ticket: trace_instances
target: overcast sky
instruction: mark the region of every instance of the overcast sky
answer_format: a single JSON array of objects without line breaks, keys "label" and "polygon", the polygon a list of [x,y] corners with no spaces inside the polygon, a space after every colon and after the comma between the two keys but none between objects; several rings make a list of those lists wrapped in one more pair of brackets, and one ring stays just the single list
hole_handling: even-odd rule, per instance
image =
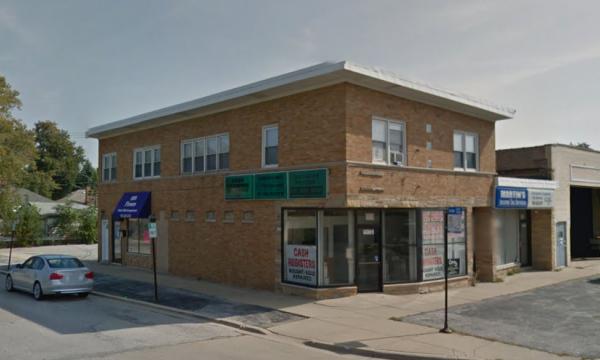
[{"label": "overcast sky", "polygon": [[405,78],[464,93],[517,109],[516,119],[497,123],[497,148],[503,148],[557,142],[587,142],[600,149],[600,1],[335,1],[178,1],[121,0],[85,1],[51,1],[3,0],[0,4],[0,72],[21,94],[23,109],[15,114],[29,124],[46,119],[58,122],[83,146],[93,163],[97,163],[97,141],[83,138],[88,128],[325,61],[348,60],[393,71]]}]

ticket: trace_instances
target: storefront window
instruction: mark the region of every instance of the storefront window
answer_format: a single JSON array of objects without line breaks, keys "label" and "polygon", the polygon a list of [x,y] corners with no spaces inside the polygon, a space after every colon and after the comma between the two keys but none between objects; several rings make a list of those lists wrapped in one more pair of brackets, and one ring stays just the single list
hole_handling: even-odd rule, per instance
[{"label": "storefront window", "polygon": [[503,265],[515,263],[519,262],[519,226],[520,222],[518,210],[500,210],[496,212],[496,223],[495,223],[497,235],[496,250],[496,261],[497,265]]},{"label": "storefront window", "polygon": [[402,209],[404,210],[386,210],[385,215],[384,252],[384,281],[389,283],[394,282],[414,282],[418,280],[417,265],[417,247],[416,210]]},{"label": "storefront window", "polygon": [[322,241],[319,242],[319,284],[324,286],[350,284],[354,282],[354,239],[352,211],[346,210],[322,210],[321,233]]},{"label": "storefront window", "polygon": [[284,222],[285,226],[284,237],[284,277],[286,281],[294,283],[317,286],[317,259],[316,255],[317,249],[317,210],[309,210],[299,209],[297,210],[286,210],[284,214]]},{"label": "storefront window", "polygon": [[433,210],[421,210],[421,217],[422,264],[422,280],[426,281],[444,278],[444,239],[444,211],[441,209]]},{"label": "storefront window", "polygon": [[466,217],[464,208],[448,208],[447,220],[448,252],[448,270],[449,276],[458,276],[466,274]]},{"label": "storefront window", "polygon": [[151,243],[147,228],[148,223],[148,219],[128,219],[128,253],[151,254]]},{"label": "storefront window", "polygon": [[449,277],[466,274],[466,216],[464,207],[443,209],[369,209],[361,210],[339,209],[289,209],[284,211],[283,248],[284,263],[283,267],[284,281],[297,284],[311,286],[372,285],[375,290],[383,283],[402,283],[437,280],[444,278],[444,245],[447,235],[448,245],[447,252]]}]

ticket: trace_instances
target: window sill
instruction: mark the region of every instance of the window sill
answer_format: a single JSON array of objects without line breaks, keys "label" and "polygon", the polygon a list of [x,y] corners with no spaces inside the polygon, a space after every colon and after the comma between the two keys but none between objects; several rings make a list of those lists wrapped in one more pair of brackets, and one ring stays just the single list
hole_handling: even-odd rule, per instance
[{"label": "window sill", "polygon": [[150,177],[141,177],[135,178],[134,176],[133,180],[136,181],[151,180],[160,179],[160,176],[152,176]]},{"label": "window sill", "polygon": [[520,263],[518,262],[512,262],[514,263],[510,263],[498,265],[496,266],[496,270],[504,270],[520,266]]},{"label": "window sill", "polygon": [[152,255],[151,253],[145,254],[147,253],[130,252],[128,250],[127,255],[130,256],[140,256],[147,257]]}]

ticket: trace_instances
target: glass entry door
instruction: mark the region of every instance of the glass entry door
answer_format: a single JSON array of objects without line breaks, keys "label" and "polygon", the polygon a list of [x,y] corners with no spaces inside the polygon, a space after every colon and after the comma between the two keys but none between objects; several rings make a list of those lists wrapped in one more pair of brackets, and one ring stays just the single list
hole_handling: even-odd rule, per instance
[{"label": "glass entry door", "polygon": [[374,292],[382,290],[381,271],[381,236],[379,216],[379,211],[362,211],[357,214],[357,235],[356,239],[357,255],[357,274],[356,281],[359,292]]}]

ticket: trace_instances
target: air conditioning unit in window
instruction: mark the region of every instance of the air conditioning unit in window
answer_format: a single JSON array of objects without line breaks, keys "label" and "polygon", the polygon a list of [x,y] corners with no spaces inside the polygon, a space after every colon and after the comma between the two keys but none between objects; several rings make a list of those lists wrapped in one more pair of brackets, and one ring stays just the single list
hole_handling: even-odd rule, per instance
[{"label": "air conditioning unit in window", "polygon": [[390,163],[394,165],[403,165],[404,163],[404,154],[399,152],[390,152]]}]

